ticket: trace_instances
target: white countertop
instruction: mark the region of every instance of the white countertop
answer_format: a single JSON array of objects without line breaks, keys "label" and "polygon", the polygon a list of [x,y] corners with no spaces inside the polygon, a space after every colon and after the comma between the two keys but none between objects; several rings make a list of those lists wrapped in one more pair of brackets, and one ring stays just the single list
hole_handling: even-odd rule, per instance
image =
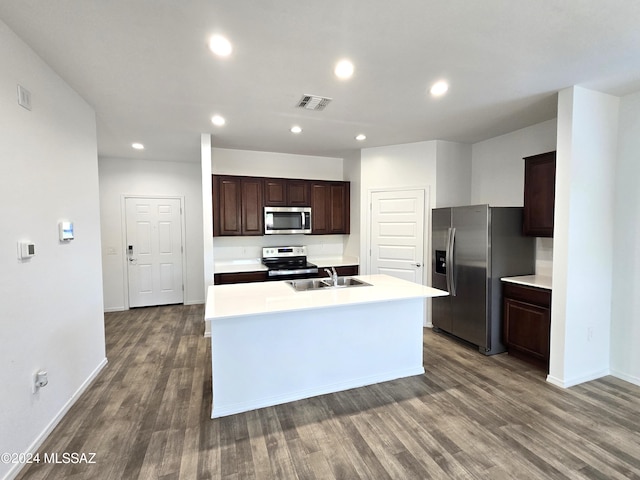
[{"label": "white countertop", "polygon": [[214,263],[214,274],[227,273],[236,273],[260,271],[267,271],[267,267],[261,263],[261,259],[256,259],[233,260],[223,261],[218,261]]},{"label": "white countertop", "polygon": [[[260,258],[254,259],[229,260],[221,261],[214,262],[214,274],[229,273],[236,273],[260,271],[267,271],[267,267],[262,264]],[[329,256],[318,256],[316,257],[308,257],[308,261],[318,266],[318,268],[359,265],[359,260],[357,257]]]},{"label": "white countertop", "polygon": [[525,275],[527,276],[505,277],[501,278],[502,281],[512,283],[528,286],[551,290],[552,288],[552,277],[548,276],[538,275]]},{"label": "white countertop", "polygon": [[344,266],[359,265],[359,261],[358,257],[340,256],[309,256],[308,259],[309,262],[317,265],[319,268]]},{"label": "white countertop", "polygon": [[291,311],[323,308],[415,298],[426,298],[449,295],[447,292],[402,280],[386,275],[364,275],[354,277],[372,285],[344,288],[333,288],[299,292],[283,281],[209,286],[206,300],[205,319],[210,320]]}]

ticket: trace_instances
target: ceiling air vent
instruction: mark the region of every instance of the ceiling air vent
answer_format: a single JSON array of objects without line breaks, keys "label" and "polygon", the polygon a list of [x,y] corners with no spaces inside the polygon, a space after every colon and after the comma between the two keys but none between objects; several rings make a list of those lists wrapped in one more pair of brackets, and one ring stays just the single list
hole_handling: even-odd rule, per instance
[{"label": "ceiling air vent", "polygon": [[320,111],[325,109],[324,108],[333,100],[330,98],[312,95],[303,95],[295,107],[300,108],[304,108],[310,110]]}]

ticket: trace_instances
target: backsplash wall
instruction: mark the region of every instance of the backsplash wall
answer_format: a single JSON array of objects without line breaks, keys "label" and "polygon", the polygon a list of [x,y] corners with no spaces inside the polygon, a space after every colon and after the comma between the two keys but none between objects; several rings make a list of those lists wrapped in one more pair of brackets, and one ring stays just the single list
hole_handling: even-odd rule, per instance
[{"label": "backsplash wall", "polygon": [[535,272],[537,275],[548,276],[552,276],[553,258],[553,238],[536,238],[536,249]]},{"label": "backsplash wall", "polygon": [[261,259],[263,247],[284,246],[294,246],[303,245],[307,246],[309,257],[338,257],[343,256],[346,235],[268,235],[264,236],[258,236],[214,237],[214,261],[218,262],[223,261]]}]

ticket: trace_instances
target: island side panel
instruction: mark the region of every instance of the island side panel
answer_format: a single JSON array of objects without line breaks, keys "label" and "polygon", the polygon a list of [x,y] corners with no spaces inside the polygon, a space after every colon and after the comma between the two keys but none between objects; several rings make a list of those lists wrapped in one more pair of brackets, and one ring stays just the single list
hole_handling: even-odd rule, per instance
[{"label": "island side panel", "polygon": [[314,309],[310,310],[217,319],[212,320],[211,348],[212,352],[213,402],[212,414],[214,418],[319,395],[424,373],[422,354],[423,350],[423,333],[424,299],[417,298],[383,302]]}]

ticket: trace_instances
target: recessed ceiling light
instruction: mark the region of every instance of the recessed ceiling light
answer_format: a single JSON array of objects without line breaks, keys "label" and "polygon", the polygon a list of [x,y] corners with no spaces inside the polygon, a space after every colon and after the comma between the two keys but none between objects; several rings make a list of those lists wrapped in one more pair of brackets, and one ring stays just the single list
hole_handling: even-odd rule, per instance
[{"label": "recessed ceiling light", "polygon": [[301,133],[303,131],[301,127],[296,125],[297,126],[292,126],[290,130],[292,133],[297,134]]},{"label": "recessed ceiling light", "polygon": [[362,134],[359,134],[354,138],[359,141],[363,141],[367,138],[366,135]]},{"label": "recessed ceiling light", "polygon": [[335,67],[334,72],[336,76],[342,79],[347,79],[351,78],[354,72],[354,66],[351,61],[345,59],[338,62]]},{"label": "recessed ceiling light", "polygon": [[220,35],[213,35],[210,39],[209,43],[209,47],[212,52],[217,55],[223,57],[229,56],[232,51],[232,46],[228,39]]},{"label": "recessed ceiling light", "polygon": [[438,81],[432,85],[430,89],[430,93],[434,96],[440,96],[444,94],[448,91],[448,86],[447,82],[443,81]]},{"label": "recessed ceiling light", "polygon": [[219,115],[214,115],[211,119],[212,123],[217,126],[222,126],[226,124],[226,122],[225,118]]},{"label": "recessed ceiling light", "polygon": [[137,150],[142,150],[144,149],[144,145],[136,142],[137,143],[132,143],[131,147]]}]

